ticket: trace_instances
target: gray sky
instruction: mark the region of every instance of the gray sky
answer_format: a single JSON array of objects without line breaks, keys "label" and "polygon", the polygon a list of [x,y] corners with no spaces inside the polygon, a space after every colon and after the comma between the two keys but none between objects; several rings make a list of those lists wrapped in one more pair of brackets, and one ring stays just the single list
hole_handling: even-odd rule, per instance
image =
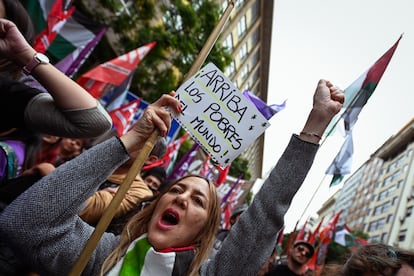
[{"label": "gray sky", "polygon": [[[380,146],[414,117],[414,91],[413,87],[414,71],[414,0],[350,0],[346,1],[332,0],[281,0],[275,2],[273,33],[268,104],[281,103],[287,98],[287,107],[270,120],[271,126],[266,132],[264,162],[264,172],[265,176],[279,158],[287,144],[292,133],[300,133],[312,105],[312,98],[318,79],[325,78],[343,89],[348,86],[370,67],[392,46],[403,32],[403,37],[377,88],[362,111],[353,130],[354,150],[352,172],[356,171],[369,157]],[[343,137],[338,133],[332,137],[328,138],[319,150],[312,168],[302,187],[296,196],[285,218],[287,230],[292,230],[296,222],[304,212],[301,223],[310,215],[315,214],[325,200],[343,184],[329,190],[330,175],[325,176],[325,171],[338,152],[343,142]],[[306,212],[303,211],[314,193],[315,195]],[[322,182],[321,188],[315,193],[317,186]]]}]

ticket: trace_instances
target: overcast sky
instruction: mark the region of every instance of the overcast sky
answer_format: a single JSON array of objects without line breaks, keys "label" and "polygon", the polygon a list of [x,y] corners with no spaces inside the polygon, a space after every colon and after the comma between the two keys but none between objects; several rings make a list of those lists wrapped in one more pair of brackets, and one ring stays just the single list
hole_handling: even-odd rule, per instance
[{"label": "overcast sky", "polygon": [[[312,106],[312,97],[317,83],[320,78],[328,79],[336,85],[344,89],[352,83],[392,46],[402,33],[404,34],[394,55],[378,86],[361,113],[353,130],[354,148],[352,171],[356,171],[369,157],[380,146],[414,117],[414,90],[413,86],[414,72],[414,0],[350,0],[346,1],[332,0],[282,0],[275,2],[270,73],[268,104],[281,103],[287,98],[287,107],[270,120],[271,125],[265,135],[264,176],[268,173],[283,152],[292,134],[300,132]],[[324,173],[338,152],[343,142],[343,137],[338,134],[327,139],[318,152],[313,166],[301,189],[296,196],[285,218],[287,230],[292,230],[297,220],[302,216],[301,224],[310,215],[314,215],[325,200],[343,184],[329,190],[329,184],[332,177]],[[322,188],[315,192],[320,183]]]}]

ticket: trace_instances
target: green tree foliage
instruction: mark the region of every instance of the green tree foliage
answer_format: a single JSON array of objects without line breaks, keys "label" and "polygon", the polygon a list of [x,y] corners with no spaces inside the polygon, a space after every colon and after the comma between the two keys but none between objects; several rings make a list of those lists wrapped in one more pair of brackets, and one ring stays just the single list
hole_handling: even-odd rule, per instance
[{"label": "green tree foliage", "polygon": [[[103,10],[97,9],[89,12],[86,1],[82,9],[95,19],[107,23],[117,36],[117,43],[111,43],[118,53],[122,54],[153,41],[158,43],[138,66],[131,84],[131,91],[149,102],[156,100],[162,94],[178,88],[220,18],[220,7],[215,1],[203,0],[189,1],[181,0],[171,1],[135,0],[133,5],[128,9],[129,13],[125,11],[119,1],[111,0],[99,0]],[[231,56],[223,46],[216,42],[205,62],[212,62],[222,70],[231,63]],[[108,50],[98,47],[92,55],[100,55]]]},{"label": "green tree foliage", "polygon": [[231,164],[230,170],[229,171],[229,175],[236,177],[239,177],[243,172],[243,179],[248,180],[250,180],[251,176],[251,174],[248,169],[248,160],[243,158],[240,156],[238,156]]}]

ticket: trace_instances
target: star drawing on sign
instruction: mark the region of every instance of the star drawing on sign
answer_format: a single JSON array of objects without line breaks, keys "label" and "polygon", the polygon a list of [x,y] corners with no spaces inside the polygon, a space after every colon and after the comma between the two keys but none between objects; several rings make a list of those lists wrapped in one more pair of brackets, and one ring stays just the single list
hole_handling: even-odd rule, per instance
[{"label": "star drawing on sign", "polygon": [[263,124],[262,122],[262,127],[268,126],[267,125],[267,123],[265,121]]},{"label": "star drawing on sign", "polygon": [[254,127],[251,125],[249,128],[249,130],[253,130]]},{"label": "star drawing on sign", "polygon": [[229,163],[229,159],[226,159],[225,162],[226,164]]},{"label": "star drawing on sign", "polygon": [[250,118],[252,119],[256,119],[256,114],[255,114]]}]

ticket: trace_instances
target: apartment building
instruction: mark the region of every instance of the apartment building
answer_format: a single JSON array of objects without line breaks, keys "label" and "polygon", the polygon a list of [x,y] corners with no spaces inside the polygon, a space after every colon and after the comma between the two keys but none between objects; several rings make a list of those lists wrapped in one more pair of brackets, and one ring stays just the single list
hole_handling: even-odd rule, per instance
[{"label": "apartment building", "polygon": [[[234,8],[228,21],[224,27],[218,43],[222,43],[230,49],[233,59],[232,63],[225,71],[225,73],[241,91],[248,90],[256,95],[263,100],[267,101],[270,59],[274,0],[236,0]],[[248,167],[253,179],[261,178],[262,174],[264,145],[264,135],[261,135],[253,144],[242,153],[242,157],[249,161]],[[218,0],[224,11],[228,4],[229,0]]]},{"label": "apartment building", "polygon": [[408,249],[414,249],[414,222],[413,218],[414,196],[414,118],[397,133],[390,138],[378,149],[371,156],[358,170],[345,181],[335,204],[335,211],[344,210],[338,224],[345,224],[352,229],[358,229],[368,234],[370,242],[380,242]]}]

